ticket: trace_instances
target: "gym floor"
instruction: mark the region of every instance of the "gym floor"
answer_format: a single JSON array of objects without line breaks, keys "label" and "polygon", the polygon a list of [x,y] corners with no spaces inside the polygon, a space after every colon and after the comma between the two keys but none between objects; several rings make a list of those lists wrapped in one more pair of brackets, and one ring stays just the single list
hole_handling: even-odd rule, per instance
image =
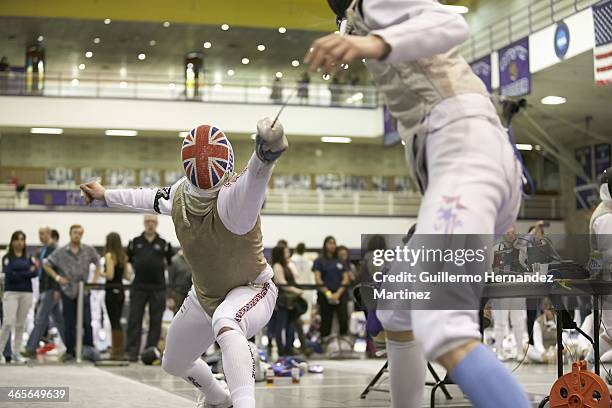
[{"label": "gym floor", "polygon": [[[37,386],[69,386],[70,402],[66,404],[38,402],[30,406],[38,408],[78,407],[83,408],[184,408],[194,408],[196,395],[193,387],[181,380],[168,375],[158,366],[146,366],[136,362],[124,367],[96,367],[88,363],[82,365],[34,364],[23,366],[7,365],[0,368],[0,385]],[[290,378],[277,378],[271,388],[263,382],[256,384],[257,407],[331,408],[364,407],[390,407],[389,393],[374,390],[364,399],[360,399],[361,392],[384,364],[384,360],[323,360],[315,362],[325,367],[325,374],[306,374],[299,384],[292,384]],[[548,392],[556,377],[555,366],[524,364],[515,373],[532,398],[535,407]],[[455,385],[447,387],[453,397],[452,401],[446,401],[441,391],[437,392],[436,407],[471,407]],[[10,407],[23,408],[25,404],[0,402],[0,407]],[[423,407],[429,407],[429,394],[432,387],[427,387]],[[386,376],[384,376],[379,388],[387,388]],[[517,363],[509,363],[508,368],[513,369]],[[443,370],[437,367],[438,373],[442,376]]]}]

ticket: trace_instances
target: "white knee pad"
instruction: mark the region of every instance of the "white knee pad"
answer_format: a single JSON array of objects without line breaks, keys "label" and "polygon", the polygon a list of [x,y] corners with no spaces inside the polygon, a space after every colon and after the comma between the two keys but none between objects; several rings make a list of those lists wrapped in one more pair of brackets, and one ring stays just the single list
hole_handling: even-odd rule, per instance
[{"label": "white knee pad", "polygon": [[413,330],[416,338],[422,346],[425,356],[428,361],[434,361],[446,353],[462,345],[471,340],[480,340],[480,335],[478,321],[478,311],[470,310],[414,310],[412,315],[413,321]]},{"label": "white knee pad", "polygon": [[244,331],[240,324],[237,323],[234,319],[226,317],[220,317],[218,318],[213,318],[212,324],[213,326],[213,332],[216,339],[218,338],[221,330],[225,327],[235,330],[242,334],[246,336]]},{"label": "white knee pad", "polygon": [[162,358],[162,367],[165,372],[169,374],[174,376],[183,377],[186,373],[186,372],[192,364],[192,362],[181,364],[181,362],[168,357],[165,353]]},{"label": "white knee pad", "polygon": [[398,332],[403,331],[407,331],[412,330],[412,319],[410,310],[377,310],[376,315],[385,330]]}]

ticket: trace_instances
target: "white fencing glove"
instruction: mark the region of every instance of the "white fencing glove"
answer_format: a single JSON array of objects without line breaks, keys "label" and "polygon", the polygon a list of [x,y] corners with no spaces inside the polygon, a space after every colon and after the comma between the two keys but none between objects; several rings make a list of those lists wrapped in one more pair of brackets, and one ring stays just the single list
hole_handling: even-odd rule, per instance
[{"label": "white fencing glove", "polygon": [[288,147],[288,141],[285,136],[282,124],[277,120],[273,128],[272,126],[273,121],[268,116],[267,118],[260,119],[257,124],[256,149],[256,154],[260,160],[267,163],[275,161]]}]

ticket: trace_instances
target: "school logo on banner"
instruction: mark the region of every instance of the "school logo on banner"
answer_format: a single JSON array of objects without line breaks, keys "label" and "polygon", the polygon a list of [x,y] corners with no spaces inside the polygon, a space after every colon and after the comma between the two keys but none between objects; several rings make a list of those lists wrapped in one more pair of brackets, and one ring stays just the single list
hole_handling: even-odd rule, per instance
[{"label": "school logo on banner", "polygon": [[529,68],[529,39],[526,37],[499,50],[499,65],[500,87],[500,94],[506,96],[521,96],[528,95],[531,90],[531,74]]},{"label": "school logo on banner", "polygon": [[488,92],[492,94],[492,87],[491,64],[491,57],[492,56],[488,55],[484,57],[471,63],[470,66],[473,72],[482,80],[485,85]]},{"label": "school logo on banner", "polygon": [[566,55],[569,48],[570,40],[570,33],[569,28],[565,22],[561,21],[557,25],[554,37],[554,47],[556,55],[560,59],[564,59],[565,55]]}]

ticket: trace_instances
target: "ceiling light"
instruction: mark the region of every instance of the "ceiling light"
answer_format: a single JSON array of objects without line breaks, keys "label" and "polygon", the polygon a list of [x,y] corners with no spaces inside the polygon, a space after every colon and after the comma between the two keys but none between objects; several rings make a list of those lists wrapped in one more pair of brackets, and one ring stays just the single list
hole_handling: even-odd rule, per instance
[{"label": "ceiling light", "polygon": [[286,33],[287,29],[286,28],[281,26],[281,27],[278,28],[278,32],[282,34]]},{"label": "ceiling light", "polygon": [[111,19],[110,18],[106,18],[104,21],[105,26],[106,25],[109,25],[111,23]]},{"label": "ceiling light", "polygon": [[227,24],[222,24],[221,27],[222,30],[225,31],[229,30],[230,26]]},{"label": "ceiling light", "polygon": [[558,96],[547,96],[541,99],[541,103],[545,105],[558,105],[566,103],[566,98]]},{"label": "ceiling light", "polygon": [[291,63],[292,66],[294,67],[298,67],[300,64],[301,63],[297,60],[293,60]]},{"label": "ceiling light", "polygon": [[39,35],[37,39],[38,42],[42,42],[44,40],[44,36],[43,35]]},{"label": "ceiling light", "polygon": [[260,43],[257,47],[257,50],[260,51],[264,51],[266,49],[265,45],[261,44]]},{"label": "ceiling light", "polygon": [[283,73],[279,71],[280,72],[276,72],[275,77],[280,79],[281,78],[283,77]]},{"label": "ceiling light", "polygon": [[155,46],[156,44],[156,40],[150,40],[149,43],[150,46]]},{"label": "ceiling light", "polygon": [[105,135],[110,136],[137,136],[138,134],[139,133],[135,130],[114,130],[110,129],[112,130],[107,130],[105,131]]},{"label": "ceiling light", "polygon": [[245,57],[246,58],[242,58],[242,61],[241,59],[242,64],[246,65],[249,64],[250,60],[249,59]]},{"label": "ceiling light", "polygon": [[536,151],[541,151],[542,149],[543,148],[539,145],[535,145],[534,147]]},{"label": "ceiling light", "polygon": [[166,22],[162,22],[164,23],[162,24],[164,28],[167,28],[171,26],[169,25],[171,25],[169,21],[164,21]]},{"label": "ceiling light", "polygon": [[80,65],[79,63],[78,69],[80,70],[84,70],[86,67],[87,66],[83,63],[81,63]]},{"label": "ceiling light", "polygon": [[63,134],[63,129],[59,128],[31,128],[30,133],[35,134]]},{"label": "ceiling light", "polygon": [[517,143],[516,146],[517,149],[520,150],[525,151],[529,151],[533,150],[533,146],[530,144],[523,144]]},{"label": "ceiling light", "polygon": [[101,40],[100,39],[99,37],[95,37],[93,40],[94,45],[95,44],[99,44]]},{"label": "ceiling light", "polygon": [[349,137],[321,137],[321,142],[328,143],[351,143],[352,139]]},{"label": "ceiling light", "polygon": [[125,77],[127,73],[127,69],[125,67],[121,67],[123,68],[120,68],[119,72],[122,77]]},{"label": "ceiling light", "polygon": [[230,69],[227,71],[227,75],[229,76],[233,76],[235,73],[236,72],[232,69]]},{"label": "ceiling light", "polygon": [[169,83],[168,85],[168,89],[173,90],[175,89],[175,83]]},{"label": "ceiling light", "polygon": [[207,42],[209,41],[205,42],[204,41],[203,46],[206,50],[207,49],[211,48],[212,46],[211,42]]},{"label": "ceiling light", "polygon": [[252,139],[250,140],[255,140],[257,136],[258,135],[254,133],[252,134],[251,134],[250,138]]},{"label": "ceiling light", "polygon": [[128,85],[126,81],[121,81],[119,85],[120,87],[120,88],[124,89],[127,88]]},{"label": "ceiling light", "polygon": [[464,6],[454,5],[442,5],[442,7],[443,7],[450,11],[460,14],[465,14],[469,12],[469,11],[468,7]]},{"label": "ceiling light", "polygon": [[142,53],[138,54],[138,59],[141,60],[141,61],[146,59],[146,54]]},{"label": "ceiling light", "polygon": [[330,75],[328,74],[323,74],[322,77],[322,79],[326,81],[330,79]]},{"label": "ceiling light", "polygon": [[213,86],[214,90],[222,90],[223,88],[224,87],[220,84],[218,83]]},{"label": "ceiling light", "polygon": [[349,66],[349,64],[341,64],[341,66],[344,70],[348,70]]},{"label": "ceiling light", "polygon": [[72,87],[75,87],[79,85],[79,80],[77,78],[73,78],[75,79],[72,79],[71,84]]},{"label": "ceiling light", "polygon": [[189,132],[187,131],[182,131],[178,133],[178,136],[181,138],[185,138],[188,134],[189,136]]},{"label": "ceiling light", "polygon": [[88,58],[92,58],[93,56],[93,52],[89,51],[88,50],[85,54],[85,57]]},{"label": "ceiling light", "polygon": [[222,81],[222,73],[219,71],[215,71],[213,75],[214,82],[218,82],[217,83]]}]

